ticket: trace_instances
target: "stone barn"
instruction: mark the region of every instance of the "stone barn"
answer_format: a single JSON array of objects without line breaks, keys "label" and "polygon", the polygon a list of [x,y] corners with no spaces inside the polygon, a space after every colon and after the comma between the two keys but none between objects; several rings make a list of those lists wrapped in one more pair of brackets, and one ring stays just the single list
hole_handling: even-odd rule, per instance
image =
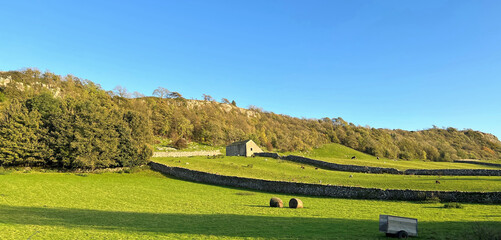
[{"label": "stone barn", "polygon": [[249,157],[253,155],[254,153],[258,153],[263,152],[255,142],[251,140],[247,140],[245,141],[235,142],[231,144],[226,147],[226,156],[244,156]]}]

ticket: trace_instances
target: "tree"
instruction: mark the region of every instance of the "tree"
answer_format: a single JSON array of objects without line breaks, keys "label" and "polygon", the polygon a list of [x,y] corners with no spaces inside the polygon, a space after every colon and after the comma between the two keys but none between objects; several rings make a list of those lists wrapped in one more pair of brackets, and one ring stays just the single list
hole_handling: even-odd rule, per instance
[{"label": "tree", "polygon": [[168,96],[170,92],[168,89],[161,87],[159,87],[153,91],[153,95],[158,97],[160,98],[164,98],[168,97]]},{"label": "tree", "polygon": [[187,140],[184,138],[180,138],[174,142],[174,147],[176,147],[178,149],[182,149],[187,148],[188,144]]},{"label": "tree", "polygon": [[257,112],[263,112],[263,108],[255,106],[256,105],[249,105],[248,108],[249,110]]},{"label": "tree", "polygon": [[203,99],[206,101],[214,101],[214,98],[213,97],[209,95],[203,94]]},{"label": "tree", "polygon": [[127,90],[126,88],[119,85],[117,85],[114,89],[115,96],[116,95],[120,97],[126,98],[130,98],[131,96],[131,95]]},{"label": "tree", "polygon": [[177,92],[171,92],[168,94],[168,98],[179,99],[183,98],[181,94]]},{"label": "tree", "polygon": [[145,95],[139,92],[135,91],[133,94],[134,98],[141,98],[145,97]]},{"label": "tree", "polygon": [[234,106],[237,106],[235,101],[234,100],[230,103]]},{"label": "tree", "polygon": [[13,165],[36,166],[44,165],[44,159],[50,156],[50,150],[45,144],[42,138],[47,134],[41,127],[41,114],[36,111],[30,111],[15,99],[14,99],[10,105],[0,113],[0,165]]},{"label": "tree", "polygon": [[223,98],[222,97],[221,102],[225,104],[230,104],[229,100],[225,98]]}]

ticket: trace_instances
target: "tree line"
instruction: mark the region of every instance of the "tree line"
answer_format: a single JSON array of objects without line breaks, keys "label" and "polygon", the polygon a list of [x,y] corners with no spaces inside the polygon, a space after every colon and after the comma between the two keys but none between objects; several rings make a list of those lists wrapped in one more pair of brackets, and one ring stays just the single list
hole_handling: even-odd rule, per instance
[{"label": "tree line", "polygon": [[151,140],[151,127],[147,116],[140,112],[120,107],[118,103],[96,84],[71,76],[61,77],[48,72],[44,73],[34,70],[28,69],[24,71],[1,73],[2,77],[11,76],[13,81],[0,87],[0,92],[7,97],[0,102],[0,165],[9,166],[38,166],[60,168],[83,168],[90,169],[110,167],[135,166],[145,163],[153,153],[149,144]]},{"label": "tree line", "polygon": [[385,129],[357,126],[340,118],[306,119],[298,118],[267,112],[255,107],[246,110],[221,103],[215,102],[184,100],[176,100],[152,98],[142,99],[150,110],[154,135],[175,139],[183,138],[192,141],[219,146],[240,140],[251,139],[269,151],[289,152],[294,151],[307,151],[328,143],[338,143],[371,155],[393,159],[419,159],[435,161],[450,161],[456,159],[500,159],[501,143],[494,135],[468,129],[463,131],[451,127],[444,129],[435,127],[419,131],[410,131]]},{"label": "tree line", "polygon": [[494,135],[471,130],[458,130],[454,128],[434,128],[417,131],[394,130],[357,126],[340,118],[304,119],[264,111],[256,107],[245,109],[237,107],[235,102],[224,99],[218,102],[208,95],[203,96],[204,100],[187,100],[179,93],[162,88],[156,89],[151,98],[138,93],[130,94],[123,86],[107,92],[98,85],[69,75],[64,77],[48,72],[42,73],[31,68],[21,71],[1,72],[0,77],[4,79],[9,76],[12,80],[9,84],[0,84],[0,165],[45,166],[71,168],[95,168],[139,165],[145,163],[152,153],[151,144],[155,144],[153,136],[171,139],[173,143],[192,141],[217,146],[223,146],[234,141],[250,139],[270,151],[307,151],[327,143],[338,143],[372,155],[394,159],[423,159],[435,161],[448,161],[460,158],[483,159],[500,159],[501,143]]}]

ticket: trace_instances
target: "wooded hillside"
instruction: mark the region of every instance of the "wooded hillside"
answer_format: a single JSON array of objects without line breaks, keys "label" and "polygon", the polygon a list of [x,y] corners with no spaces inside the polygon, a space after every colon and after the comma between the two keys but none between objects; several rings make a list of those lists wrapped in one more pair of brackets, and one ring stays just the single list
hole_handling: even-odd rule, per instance
[{"label": "wooded hillside", "polygon": [[340,118],[302,119],[263,111],[257,108],[243,109],[225,99],[220,104],[206,94],[203,100],[186,100],[178,93],[162,88],[156,90],[157,97],[145,97],[138,93],[132,98],[124,88],[116,88],[114,92],[107,92],[94,83],[71,76],[62,77],[49,72],[42,73],[36,70],[29,69],[21,71],[0,72],[0,165],[35,165],[74,168],[94,168],[116,166],[131,166],[143,163],[150,157],[153,136],[165,137],[177,142],[186,140],[218,146],[239,140],[250,139],[271,151],[305,151],[329,142],[340,143],[357,150],[381,157],[407,159],[427,159],[435,161],[448,161],[460,158],[497,159],[501,157],[501,142],[493,135],[472,130],[464,130],[435,128],[418,131],[379,129],[357,126]]},{"label": "wooded hillside", "polygon": [[72,76],[61,77],[50,73],[42,73],[30,69],[20,72],[14,72],[0,73],[0,165],[57,167],[62,168],[95,168],[129,166],[133,166],[145,163],[152,153],[151,149],[147,143],[151,141],[151,128],[148,117],[140,112],[127,109],[122,107],[97,85],[89,81],[84,81]]}]

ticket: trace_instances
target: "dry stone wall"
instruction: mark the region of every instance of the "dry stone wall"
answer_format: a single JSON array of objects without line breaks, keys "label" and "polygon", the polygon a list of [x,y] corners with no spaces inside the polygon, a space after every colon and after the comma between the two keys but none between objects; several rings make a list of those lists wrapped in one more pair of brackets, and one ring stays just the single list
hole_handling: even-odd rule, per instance
[{"label": "dry stone wall", "polygon": [[454,160],[454,162],[461,163],[467,163],[472,164],[483,165],[488,166],[501,167],[501,164],[491,163],[478,161],[470,160]]},{"label": "dry stone wall", "polygon": [[408,169],[403,172],[407,175],[431,175],[452,176],[501,176],[501,170],[481,169]]},{"label": "dry stone wall", "polygon": [[395,174],[403,174],[405,173],[394,168],[369,167],[365,166],[339,164],[333,163],[312,159],[304,157],[291,155],[285,156],[281,156],[276,153],[263,152],[265,153],[254,153],[255,156],[267,157],[302,163],[322,168],[327,169],[339,171],[357,172],[368,173],[375,173],[380,174],[384,173]]},{"label": "dry stone wall", "polygon": [[221,155],[221,152],[218,150],[214,151],[201,151],[183,152],[179,151],[171,152],[154,152],[152,157],[182,157],[201,156],[212,156]]},{"label": "dry stone wall", "polygon": [[404,171],[401,171],[394,168],[390,168],[372,167],[355,165],[337,164],[308,158],[304,157],[291,155],[285,156],[281,156],[276,153],[256,153],[253,155],[258,156],[267,157],[286,160],[310,165],[326,169],[339,171],[356,172],[380,174],[394,174],[417,175],[431,175],[454,176],[501,176],[501,170],[483,169],[408,169]]},{"label": "dry stone wall", "polygon": [[254,153],[254,156],[267,157],[277,159],[281,158],[279,157],[281,156],[277,153],[266,152],[263,152],[259,153]]},{"label": "dry stone wall", "polygon": [[354,199],[398,200],[409,201],[419,201],[437,197],[443,201],[450,202],[487,203],[492,203],[501,204],[501,192],[471,192],[449,191],[431,191],[409,190],[386,190],[374,188],[352,187],[314,184],[264,180],[221,175],[175,167],[171,167],[153,162],[148,163],[152,169],[184,180],[226,186],[243,188],[276,193],[293,194]]},{"label": "dry stone wall", "polygon": [[288,155],[290,156],[281,157],[281,159],[302,163],[328,169],[340,171],[356,172],[369,173],[374,173],[381,174],[385,173],[392,174],[402,174],[404,173],[394,168],[389,168],[373,167],[354,165],[349,165],[339,164],[322,161],[312,159],[293,155]]}]

